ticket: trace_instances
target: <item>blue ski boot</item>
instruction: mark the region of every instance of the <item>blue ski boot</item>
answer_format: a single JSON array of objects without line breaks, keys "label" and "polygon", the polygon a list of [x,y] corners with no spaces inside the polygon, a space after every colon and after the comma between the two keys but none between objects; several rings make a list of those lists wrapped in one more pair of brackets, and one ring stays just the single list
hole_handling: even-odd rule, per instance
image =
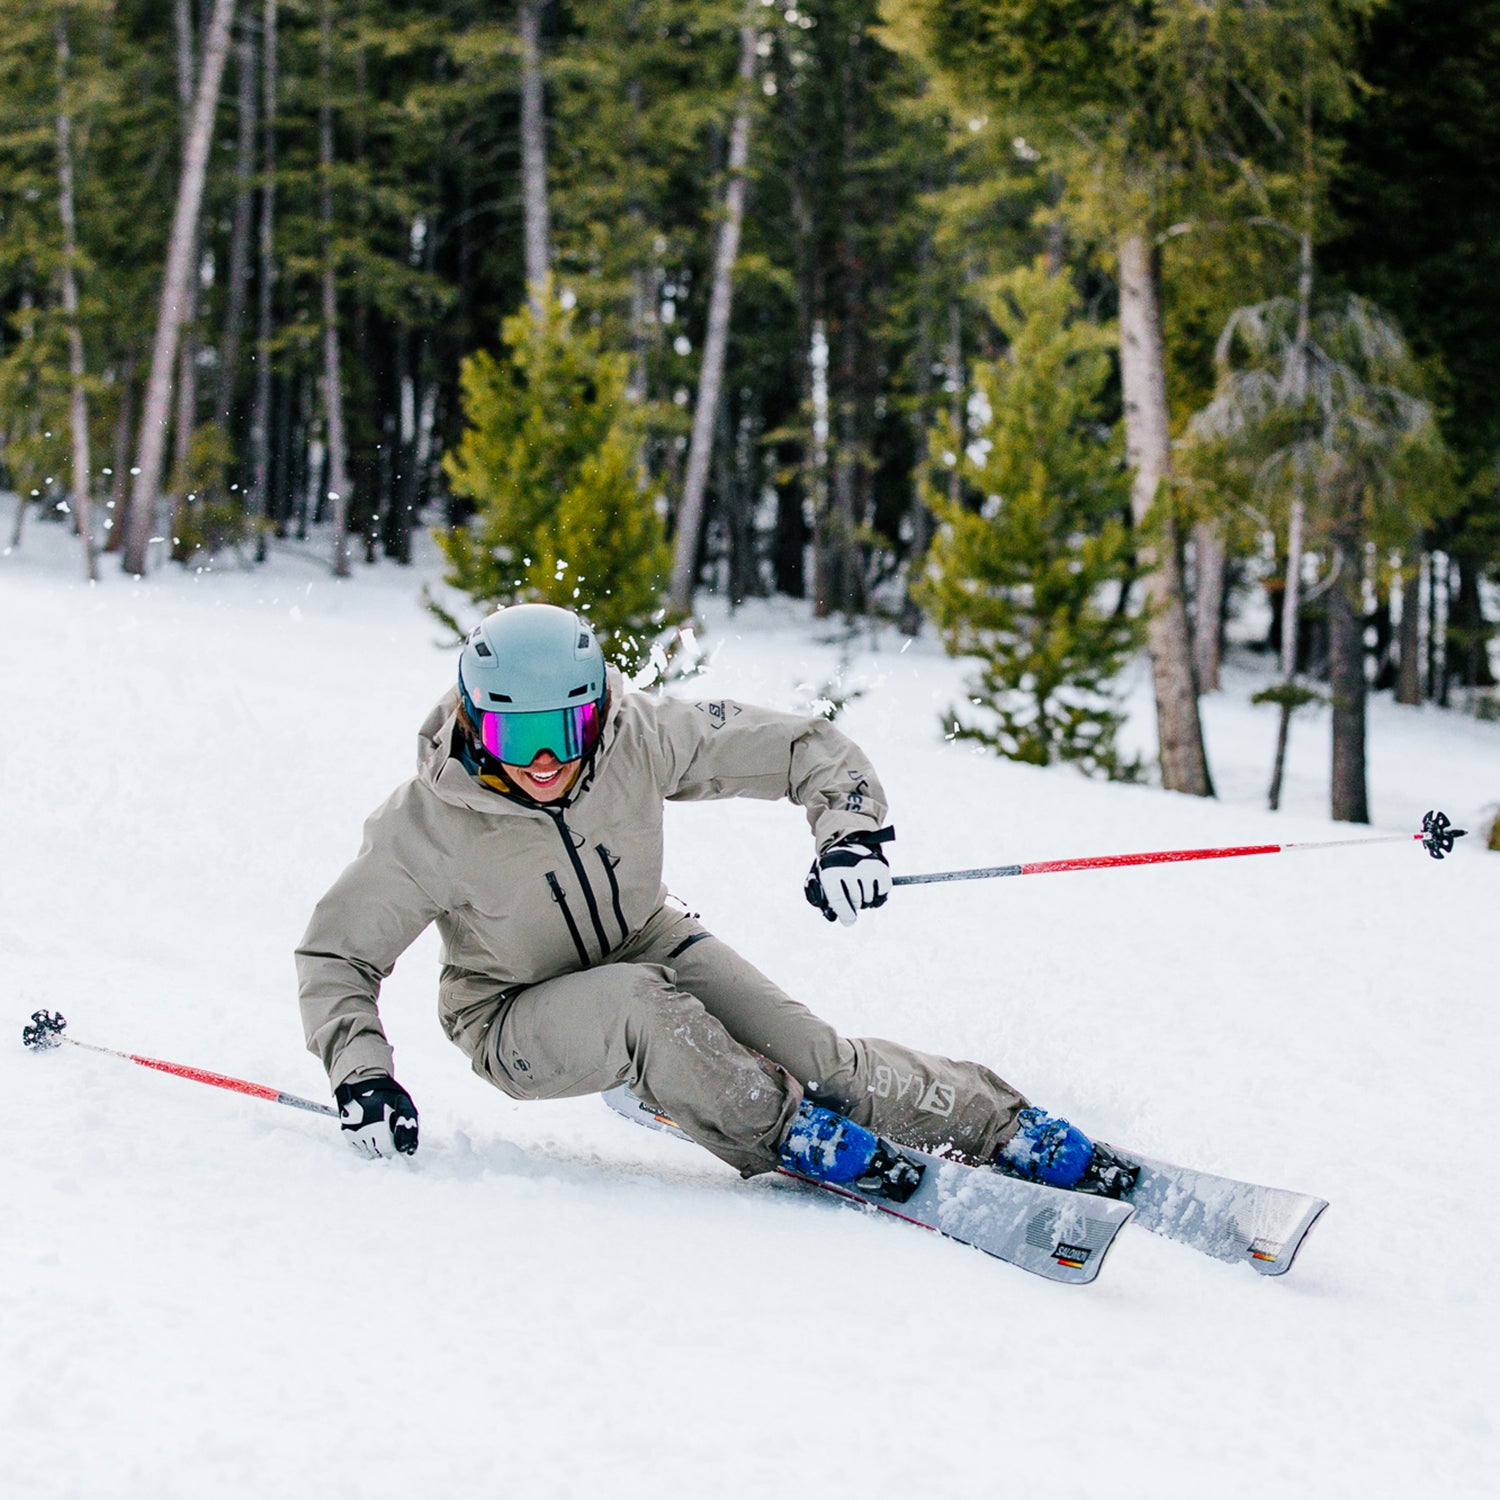
[{"label": "blue ski boot", "polygon": [[780,1162],[785,1169],[824,1184],[853,1186],[859,1191],[898,1202],[907,1202],[921,1182],[924,1167],[849,1118],[804,1100],[780,1148]]},{"label": "blue ski boot", "polygon": [[998,1154],[993,1165],[1006,1174],[1056,1187],[1118,1199],[1126,1198],[1134,1187],[1141,1169],[1106,1146],[1095,1144],[1072,1124],[1034,1107],[1021,1110],[1016,1131]]}]

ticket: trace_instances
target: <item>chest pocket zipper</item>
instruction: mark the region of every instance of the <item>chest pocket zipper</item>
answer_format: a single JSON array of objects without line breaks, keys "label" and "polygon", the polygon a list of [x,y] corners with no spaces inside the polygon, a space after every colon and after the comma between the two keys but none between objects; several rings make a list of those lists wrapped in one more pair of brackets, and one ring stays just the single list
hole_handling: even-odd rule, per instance
[{"label": "chest pocket zipper", "polygon": [[579,929],[568,905],[567,897],[554,871],[548,871],[545,877],[552,893],[553,900],[560,906],[561,912],[569,933],[573,941],[582,965],[586,968],[592,965]]},{"label": "chest pocket zipper", "polygon": [[608,881],[614,913],[620,928],[622,942],[629,939],[630,933],[622,908],[620,887],[614,871],[620,862],[620,857],[614,854],[601,843],[596,846],[596,851],[604,868]]}]

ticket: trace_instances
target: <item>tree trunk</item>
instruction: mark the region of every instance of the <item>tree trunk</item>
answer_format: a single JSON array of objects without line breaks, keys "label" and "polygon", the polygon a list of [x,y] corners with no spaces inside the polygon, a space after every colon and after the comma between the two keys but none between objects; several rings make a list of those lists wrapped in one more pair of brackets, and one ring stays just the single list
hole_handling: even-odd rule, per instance
[{"label": "tree trunk", "polygon": [[1421,619],[1420,598],[1422,542],[1417,537],[1410,548],[1407,565],[1402,571],[1401,610],[1397,631],[1398,668],[1395,692],[1396,702],[1413,707],[1421,703]]},{"label": "tree trunk", "polygon": [[1282,635],[1280,660],[1282,678],[1289,682],[1296,675],[1298,662],[1301,579],[1304,551],[1305,505],[1299,497],[1291,505],[1289,525],[1287,563],[1282,613]]},{"label": "tree trunk", "polygon": [[[177,408],[173,431],[173,456],[168,475],[168,487],[173,496],[172,549],[176,555],[176,516],[185,499],[178,489],[185,484],[191,440],[197,425],[197,381],[199,342],[197,326],[200,286],[200,238],[197,224],[190,256],[192,267],[186,287],[177,387]],[[175,0],[174,15],[177,43],[177,63],[179,98],[179,121],[184,161],[189,149],[195,91],[195,49],[191,0]]]},{"label": "tree trunk", "polygon": [[1132,508],[1138,557],[1144,576],[1149,614],[1147,636],[1155,690],[1163,787],[1200,796],[1213,796],[1200,724],[1176,528],[1170,517],[1156,515],[1156,500],[1170,469],[1170,440],[1156,275],[1151,249],[1142,234],[1129,234],[1120,241],[1120,342],[1128,460],[1133,471]]},{"label": "tree trunk", "polygon": [[266,530],[264,522],[270,510],[271,455],[272,353],[275,266],[274,255],[275,167],[276,157],[275,117],[277,93],[277,0],[265,0],[262,29],[262,165],[261,215],[258,233],[258,286],[256,376],[250,435],[252,489],[246,511],[256,531],[256,559],[263,562],[266,555]]},{"label": "tree trunk", "polygon": [[113,442],[111,495],[108,505],[111,514],[106,523],[107,536],[103,549],[106,553],[118,553],[124,545],[130,501],[129,477],[133,398],[135,390],[136,353],[131,351],[117,371],[118,405]]},{"label": "tree trunk", "polygon": [[519,0],[517,21],[521,52],[521,128],[525,271],[528,299],[534,316],[541,317],[543,291],[550,268],[550,223],[547,186],[544,91],[541,61],[540,28],[541,0]]},{"label": "tree trunk", "polygon": [[738,253],[744,210],[758,27],[749,23],[740,28],[739,95],[730,135],[724,217],[720,225],[713,266],[707,326],[683,492],[678,512],[671,589],[672,604],[685,613],[691,610],[696,575],[711,449],[726,359],[733,286],[733,268]]},{"label": "tree trunk", "polygon": [[830,439],[831,431],[828,371],[829,348],[822,316],[814,320],[806,361],[812,423],[811,475],[813,483],[814,551],[813,588],[814,616],[825,619],[835,608],[837,600],[837,541],[830,486]]},{"label": "tree trunk", "polygon": [[899,628],[904,635],[916,636],[921,628],[923,613],[917,595],[934,533],[934,518],[925,501],[921,479],[927,466],[933,359],[930,302],[921,290],[931,253],[931,239],[924,236],[919,253],[919,295],[917,335],[915,357],[915,398],[912,416],[913,448],[917,461],[912,466],[909,511],[911,528],[910,549],[905,571],[903,598]]},{"label": "tree trunk", "polygon": [[[1282,628],[1280,666],[1284,689],[1292,688],[1298,665],[1298,640],[1305,515],[1305,506],[1299,497],[1292,502],[1290,513],[1285,583],[1282,596]],[[1291,721],[1296,706],[1289,695],[1279,705],[1279,725],[1268,802],[1271,811],[1278,811]]]},{"label": "tree trunk", "polygon": [[962,472],[967,433],[966,406],[967,372],[964,357],[963,342],[962,305],[956,296],[949,304],[949,335],[946,361],[950,385],[949,422],[954,461],[948,472],[948,501],[955,506],[961,504],[963,493]]},{"label": "tree trunk", "polygon": [[1488,688],[1497,685],[1489,657],[1490,628],[1485,618],[1480,591],[1480,579],[1484,563],[1470,554],[1457,554],[1456,559],[1458,586],[1452,601],[1448,629],[1450,645],[1449,654],[1455,664],[1455,677],[1461,685],[1471,688]]},{"label": "tree trunk", "polygon": [[59,12],[56,23],[59,100],[56,128],[58,163],[59,209],[63,232],[61,279],[64,311],[67,321],[69,361],[73,507],[82,548],[86,578],[91,582],[98,581],[91,501],[92,476],[85,357],[80,320],[76,269],[77,241],[72,144],[72,120],[67,97],[70,51],[65,15]]},{"label": "tree trunk", "polygon": [[1336,820],[1360,823],[1370,822],[1366,784],[1366,688],[1364,662],[1362,585],[1363,579],[1363,548],[1356,517],[1342,517],[1334,536],[1335,565],[1339,571],[1328,593],[1330,640],[1330,691],[1332,702],[1331,816]]},{"label": "tree trunk", "polygon": [[324,393],[328,455],[327,499],[331,502],[331,519],[334,533],[333,568],[336,577],[347,577],[351,569],[347,522],[350,511],[337,302],[332,177],[334,162],[332,87],[333,33],[332,0],[322,0],[320,11],[320,76],[321,98],[319,116],[320,212],[323,257],[321,306],[323,326]]},{"label": "tree trunk", "polygon": [[1197,686],[1200,692],[1218,691],[1220,687],[1223,615],[1227,567],[1227,552],[1222,523],[1201,521],[1194,529],[1196,585],[1193,650]]},{"label": "tree trunk", "polygon": [[216,0],[203,55],[189,141],[180,176],[142,418],[124,564],[125,572],[144,575],[159,493],[172,392],[172,376],[184,313],[215,113],[226,58],[235,0]]},{"label": "tree trunk", "polygon": [[228,275],[228,295],[220,362],[216,418],[229,432],[248,297],[254,200],[253,180],[257,103],[255,43],[251,28],[245,25],[237,47],[238,114],[235,175],[236,195]]}]

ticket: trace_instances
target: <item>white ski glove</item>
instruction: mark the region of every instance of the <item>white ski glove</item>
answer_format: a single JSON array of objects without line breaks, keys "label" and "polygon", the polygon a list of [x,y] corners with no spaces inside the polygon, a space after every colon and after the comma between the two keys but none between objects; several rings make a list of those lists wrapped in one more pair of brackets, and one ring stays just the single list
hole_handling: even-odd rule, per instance
[{"label": "white ski glove", "polygon": [[372,1158],[397,1154],[414,1154],[418,1144],[418,1114],[411,1096],[389,1075],[382,1075],[351,1083],[340,1084],[334,1092],[339,1109],[342,1133],[351,1146],[362,1155]]},{"label": "white ski glove", "polygon": [[860,910],[878,907],[887,902],[892,876],[882,846],[894,838],[894,829],[888,826],[871,832],[857,832],[846,835],[825,849],[814,862],[805,885],[805,894],[809,903],[821,910],[827,920],[849,925],[855,922]]}]

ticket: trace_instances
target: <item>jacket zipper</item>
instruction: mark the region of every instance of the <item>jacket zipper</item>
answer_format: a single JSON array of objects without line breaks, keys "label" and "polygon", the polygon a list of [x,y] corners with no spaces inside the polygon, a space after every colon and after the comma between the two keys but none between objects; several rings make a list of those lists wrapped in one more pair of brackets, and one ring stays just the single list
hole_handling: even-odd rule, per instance
[{"label": "jacket zipper", "polygon": [[566,895],[555,873],[549,870],[545,877],[552,892],[553,899],[559,905],[569,933],[584,967],[590,967],[591,961],[576,923],[569,908]]},{"label": "jacket zipper", "polygon": [[593,928],[601,948],[601,961],[608,957],[611,945],[605,933],[591,886],[582,862],[579,858],[563,816],[560,811],[552,815],[559,834],[580,884]]},{"label": "jacket zipper", "polygon": [[619,862],[619,857],[614,855],[603,844],[597,844],[596,850],[604,867],[610,888],[613,910],[621,930],[622,942],[628,940],[630,934],[622,908],[620,888],[615,875],[615,867]]}]

